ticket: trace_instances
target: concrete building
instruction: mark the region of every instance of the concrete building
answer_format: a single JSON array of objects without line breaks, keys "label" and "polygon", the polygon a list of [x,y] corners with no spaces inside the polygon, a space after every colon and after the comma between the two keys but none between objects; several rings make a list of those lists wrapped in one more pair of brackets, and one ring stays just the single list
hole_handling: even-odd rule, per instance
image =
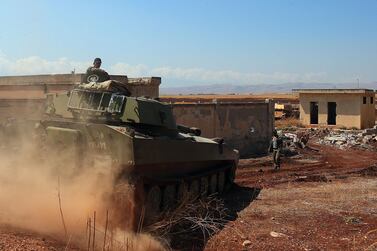
[{"label": "concrete building", "polygon": [[293,92],[299,93],[300,109],[300,120],[304,125],[319,126],[332,126],[361,129],[373,127],[375,124],[375,91],[368,89],[294,89]]}]

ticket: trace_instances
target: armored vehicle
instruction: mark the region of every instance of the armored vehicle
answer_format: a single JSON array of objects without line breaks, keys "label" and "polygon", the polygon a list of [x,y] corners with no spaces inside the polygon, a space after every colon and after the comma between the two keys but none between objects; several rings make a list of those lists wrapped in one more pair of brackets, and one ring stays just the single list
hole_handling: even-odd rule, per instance
[{"label": "armored vehicle", "polygon": [[[78,167],[84,163],[86,159],[93,160],[91,156],[108,161],[109,168],[113,169],[116,174],[116,181],[114,187],[114,194],[121,194],[124,187],[132,201],[127,201],[121,196],[115,196],[114,200],[122,214],[128,214],[121,218],[129,218],[132,229],[138,226],[141,216],[145,222],[150,222],[156,214],[162,210],[172,208],[187,194],[195,198],[215,193],[221,194],[233,184],[235,176],[235,171],[238,161],[238,151],[229,148],[222,139],[211,139],[200,137],[201,133],[199,129],[176,124],[172,111],[172,106],[147,97],[132,97],[125,84],[111,80],[99,83],[86,83],[76,87],[66,94],[54,94],[48,96],[47,109],[47,118],[40,122],[46,133],[47,142],[60,153],[69,152],[69,158],[73,156],[77,159],[75,163]],[[128,208],[123,204],[129,204]]]}]

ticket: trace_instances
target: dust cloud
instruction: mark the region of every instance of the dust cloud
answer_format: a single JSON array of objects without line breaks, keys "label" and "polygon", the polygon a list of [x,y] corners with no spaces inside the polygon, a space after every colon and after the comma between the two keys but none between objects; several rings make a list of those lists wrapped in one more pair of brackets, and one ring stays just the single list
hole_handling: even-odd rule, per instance
[{"label": "dust cloud", "polygon": [[[111,197],[115,174],[109,162],[103,159],[90,158],[83,166],[77,167],[77,162],[72,155],[74,151],[70,149],[59,149],[59,151],[51,151],[35,137],[19,135],[12,135],[13,141],[18,141],[14,144],[2,145],[0,141],[0,225],[9,225],[38,232],[44,234],[57,236],[66,241],[65,226],[68,234],[72,240],[82,246],[87,234],[87,220],[96,212],[98,233],[96,238],[101,238],[100,234],[105,222],[106,211],[112,214],[109,201]],[[133,246],[132,250],[143,250],[148,249],[163,250],[162,246],[152,238],[147,235],[137,235],[129,233],[117,232],[123,238],[117,242],[121,243],[126,238]],[[15,143],[11,140],[7,142]],[[61,205],[59,202],[60,195]]]},{"label": "dust cloud", "polygon": [[[71,232],[80,231],[80,226],[85,226],[86,219],[94,211],[101,211],[103,206],[103,196],[111,191],[112,177],[109,171],[104,168],[101,170],[97,168],[90,169],[85,167],[77,172],[74,177],[66,177],[65,174],[70,173],[74,163],[70,162],[61,162],[69,158],[62,152],[60,156],[56,155],[47,154],[46,149],[35,149],[33,144],[22,144],[19,149],[5,149],[5,153],[0,153],[0,182],[1,186],[0,195],[0,222],[48,233],[54,232],[59,233],[63,228],[59,208],[58,194],[60,191],[61,204],[64,217],[67,225]],[[38,150],[46,151],[46,157],[42,152],[38,152]],[[65,169],[59,170],[59,167]]]}]

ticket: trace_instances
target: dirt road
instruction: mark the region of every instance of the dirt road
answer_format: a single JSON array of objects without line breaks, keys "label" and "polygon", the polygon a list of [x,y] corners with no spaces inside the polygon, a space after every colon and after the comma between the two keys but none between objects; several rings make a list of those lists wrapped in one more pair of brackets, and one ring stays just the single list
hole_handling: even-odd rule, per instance
[{"label": "dirt road", "polygon": [[205,246],[205,250],[377,250],[377,153],[373,152],[350,150],[344,151],[331,147],[311,145],[317,150],[303,149],[298,157],[283,159],[282,170],[277,172],[271,171],[271,163],[268,157],[240,161],[240,167],[237,173],[237,180],[238,187],[226,196],[227,205],[235,216],[233,221],[228,222],[224,229],[210,239]]}]

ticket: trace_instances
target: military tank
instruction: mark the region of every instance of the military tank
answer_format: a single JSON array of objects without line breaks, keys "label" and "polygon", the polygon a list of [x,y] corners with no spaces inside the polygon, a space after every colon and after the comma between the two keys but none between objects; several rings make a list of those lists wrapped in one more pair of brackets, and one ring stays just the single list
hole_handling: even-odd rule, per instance
[{"label": "military tank", "polygon": [[174,208],[180,200],[188,194],[193,199],[217,193],[221,194],[232,186],[238,161],[238,151],[228,147],[222,139],[210,139],[200,136],[200,129],[177,125],[172,112],[172,106],[147,97],[132,97],[125,84],[117,81],[110,80],[102,82],[92,82],[80,84],[67,93],[61,94],[52,94],[47,96],[46,118],[41,121],[41,125],[46,134],[47,141],[58,153],[69,152],[69,158],[74,158],[77,168],[84,164],[85,159],[93,160],[90,156],[108,160],[108,164],[116,173],[113,202],[119,210],[117,214],[121,221],[128,219],[128,227],[135,229],[140,225],[140,218],[144,222],[151,222],[157,214],[163,210]]}]

